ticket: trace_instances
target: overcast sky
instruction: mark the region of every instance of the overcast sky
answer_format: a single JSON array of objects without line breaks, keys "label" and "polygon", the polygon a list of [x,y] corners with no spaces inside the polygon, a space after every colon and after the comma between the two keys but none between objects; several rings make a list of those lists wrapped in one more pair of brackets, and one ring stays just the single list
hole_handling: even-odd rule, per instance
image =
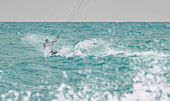
[{"label": "overcast sky", "polygon": [[[83,5],[79,8],[79,12],[75,14],[75,19],[70,21],[115,21],[113,22],[122,21],[169,21],[170,23],[170,0],[85,0],[84,5]],[[57,22],[58,21],[64,21],[70,18],[72,12],[76,4],[79,0],[0,0],[0,21],[53,21]]]}]

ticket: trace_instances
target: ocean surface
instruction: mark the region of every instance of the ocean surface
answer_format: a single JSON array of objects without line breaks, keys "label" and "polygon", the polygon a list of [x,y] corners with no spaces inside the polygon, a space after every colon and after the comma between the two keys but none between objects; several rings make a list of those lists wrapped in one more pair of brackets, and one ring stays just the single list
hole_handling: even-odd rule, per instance
[{"label": "ocean surface", "polygon": [[[138,22],[129,22],[125,23],[117,22],[79,22],[75,23],[49,22],[0,22],[0,101],[170,101],[170,22],[161,22],[150,23]],[[53,48],[59,52],[56,56],[51,56],[44,52],[43,44],[47,38],[51,41],[59,34],[60,31],[61,33],[58,40],[55,44]]]}]

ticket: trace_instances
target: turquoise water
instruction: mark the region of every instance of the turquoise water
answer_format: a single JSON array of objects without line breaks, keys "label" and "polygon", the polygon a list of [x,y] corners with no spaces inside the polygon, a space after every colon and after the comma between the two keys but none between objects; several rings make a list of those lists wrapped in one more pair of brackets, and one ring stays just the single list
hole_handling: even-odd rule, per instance
[{"label": "turquoise water", "polygon": [[[3,101],[9,100],[10,101],[169,101],[170,99],[170,23],[121,23],[103,22],[65,23],[25,22],[21,23],[17,22],[0,22],[0,100]],[[56,56],[45,56],[43,45],[45,39],[53,40],[57,36],[62,28],[63,31],[54,46],[54,50],[60,51]]]}]

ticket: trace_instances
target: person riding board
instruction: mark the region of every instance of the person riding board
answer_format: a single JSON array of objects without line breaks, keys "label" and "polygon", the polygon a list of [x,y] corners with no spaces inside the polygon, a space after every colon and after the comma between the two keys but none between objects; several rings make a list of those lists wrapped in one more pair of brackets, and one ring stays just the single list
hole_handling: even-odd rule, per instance
[{"label": "person riding board", "polygon": [[43,44],[45,51],[49,51],[51,54],[52,55],[57,54],[55,53],[59,53],[57,51],[53,51],[53,47],[55,42],[57,41],[58,37],[58,36],[52,41],[50,43],[48,39],[45,39],[45,43]]}]

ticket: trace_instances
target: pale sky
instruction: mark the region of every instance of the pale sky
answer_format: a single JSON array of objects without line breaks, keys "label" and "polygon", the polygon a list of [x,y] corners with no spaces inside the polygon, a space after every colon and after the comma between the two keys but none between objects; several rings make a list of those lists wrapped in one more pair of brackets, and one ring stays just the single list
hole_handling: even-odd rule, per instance
[{"label": "pale sky", "polygon": [[[170,22],[170,0],[84,0],[85,3],[79,8],[79,12],[75,14],[75,19],[70,21],[110,21],[114,22],[125,21],[157,21],[157,22],[161,21]],[[71,14],[71,13],[79,0],[0,0],[0,22],[7,21],[47,21],[52,22],[65,21],[70,18]]]}]

